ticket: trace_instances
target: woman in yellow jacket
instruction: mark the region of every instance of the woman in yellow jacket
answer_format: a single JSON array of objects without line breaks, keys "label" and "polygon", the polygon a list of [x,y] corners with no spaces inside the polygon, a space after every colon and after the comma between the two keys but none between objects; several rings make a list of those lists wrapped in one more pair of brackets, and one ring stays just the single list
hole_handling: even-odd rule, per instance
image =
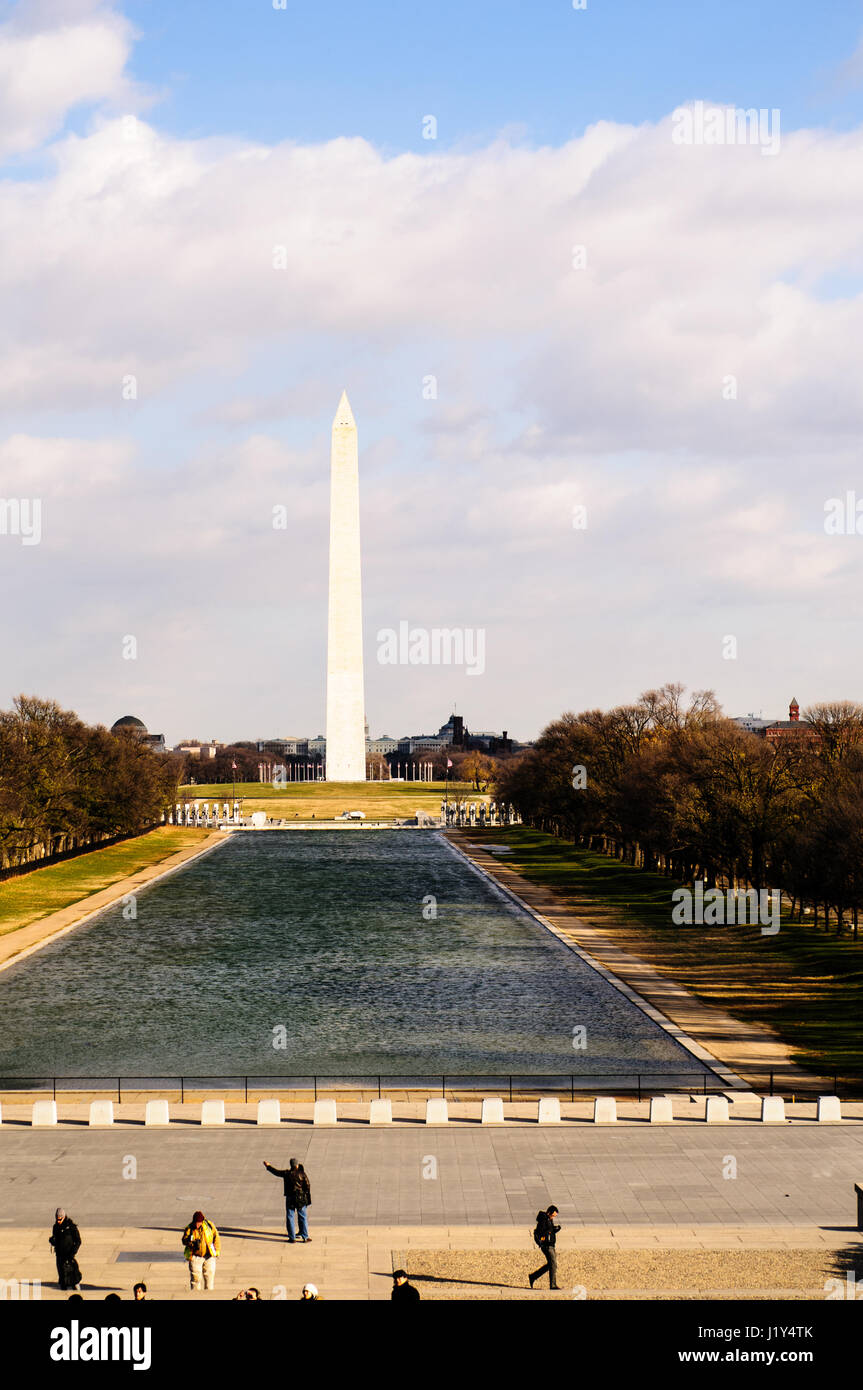
[{"label": "woman in yellow jacket", "polygon": [[191,1221],[183,1232],[182,1239],[185,1249],[185,1257],[189,1263],[190,1277],[191,1290],[214,1289],[215,1277],[215,1261],[220,1253],[220,1239],[218,1231],[213,1223],[207,1221],[201,1211],[196,1211]]}]

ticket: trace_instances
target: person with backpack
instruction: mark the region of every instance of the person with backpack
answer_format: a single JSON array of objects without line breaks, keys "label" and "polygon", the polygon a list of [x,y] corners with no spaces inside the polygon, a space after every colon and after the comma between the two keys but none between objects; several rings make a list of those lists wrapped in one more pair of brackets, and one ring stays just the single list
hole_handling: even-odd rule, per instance
[{"label": "person with backpack", "polygon": [[311,1204],[310,1182],[302,1164],[298,1164],[296,1158],[290,1158],[288,1170],[279,1170],[263,1160],[263,1165],[270,1173],[283,1179],[283,1189],[285,1201],[285,1214],[288,1243],[295,1243],[294,1224],[294,1212],[297,1216],[298,1234],[305,1244],[312,1240],[308,1233],[306,1210]]},{"label": "person with backpack", "polygon": [[55,1220],[49,1242],[54,1251],[60,1290],[74,1289],[79,1290],[83,1278],[75,1257],[82,1243],[78,1228],[62,1207],[56,1209]]},{"label": "person with backpack", "polygon": [[556,1206],[551,1205],[544,1211],[540,1211],[537,1215],[533,1237],[543,1254],[547,1263],[529,1275],[529,1285],[532,1290],[537,1279],[548,1271],[550,1289],[558,1289],[557,1276],[556,1236],[561,1227],[555,1224],[554,1217],[559,1214]]},{"label": "person with backpack", "polygon": [[197,1291],[214,1289],[216,1266],[216,1260],[220,1254],[220,1235],[215,1225],[207,1220],[202,1211],[196,1211],[191,1221],[184,1230],[181,1237],[184,1248],[185,1258],[189,1262],[190,1288]]}]

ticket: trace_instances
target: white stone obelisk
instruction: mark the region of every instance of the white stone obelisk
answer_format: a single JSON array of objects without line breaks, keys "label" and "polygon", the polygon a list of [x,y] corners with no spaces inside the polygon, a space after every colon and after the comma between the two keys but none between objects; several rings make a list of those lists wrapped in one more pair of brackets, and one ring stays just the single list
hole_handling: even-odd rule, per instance
[{"label": "white stone obelisk", "polygon": [[361,782],[366,781],[366,755],[362,629],[361,563],[359,509],[358,446],[356,425],[346,393],[342,393],[332,427],[327,686],[326,781]]}]

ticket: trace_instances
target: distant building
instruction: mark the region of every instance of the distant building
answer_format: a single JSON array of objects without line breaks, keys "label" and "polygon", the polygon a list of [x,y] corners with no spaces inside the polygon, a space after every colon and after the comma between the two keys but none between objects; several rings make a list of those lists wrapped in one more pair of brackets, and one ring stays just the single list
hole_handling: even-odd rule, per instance
[{"label": "distant building", "polygon": [[446,740],[437,735],[427,735],[419,734],[411,736],[398,740],[397,750],[400,754],[429,753],[442,751],[450,746]]},{"label": "distant building", "polygon": [[115,721],[110,730],[112,734],[132,733],[156,752],[163,753],[167,750],[163,734],[150,734],[142,721],[135,716],[127,715]]},{"label": "distant building", "polygon": [[774,746],[789,739],[797,741],[804,741],[814,746],[820,744],[821,738],[817,731],[811,728],[807,721],[800,721],[798,702],[793,698],[789,707],[789,720],[771,722],[764,730],[764,736]]},{"label": "distant building", "polygon": [[763,735],[765,729],[771,725],[774,721],[750,714],[745,716],[735,717],[732,721],[744,730],[758,734]]},{"label": "distant building", "polygon": [[439,737],[445,740],[446,744],[457,747],[464,747],[465,736],[464,718],[453,713],[446,724],[442,725],[439,731]]},{"label": "distant building", "polygon": [[192,757],[196,757],[204,761],[214,758],[219,750],[226,745],[218,742],[204,742],[196,740],[186,740],[175,746],[172,751],[185,754]]},{"label": "distant building", "polygon": [[309,742],[307,738],[286,737],[267,740],[258,741],[256,746],[258,752],[278,753],[284,756],[309,756]]},{"label": "distant building", "polygon": [[367,751],[371,754],[376,754],[385,755],[396,752],[399,746],[399,741],[387,735],[382,735],[381,737],[367,742]]}]

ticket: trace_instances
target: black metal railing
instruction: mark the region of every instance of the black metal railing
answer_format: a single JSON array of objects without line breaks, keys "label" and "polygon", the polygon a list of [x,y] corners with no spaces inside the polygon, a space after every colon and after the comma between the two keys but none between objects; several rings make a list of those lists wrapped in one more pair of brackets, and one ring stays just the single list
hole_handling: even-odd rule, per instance
[{"label": "black metal railing", "polygon": [[[378,1098],[391,1091],[433,1091],[444,1097],[458,1092],[507,1094],[510,1100],[524,1098],[537,1091],[567,1094],[573,1102],[579,1094],[605,1093],[642,1098],[654,1093],[708,1093],[732,1091],[730,1084],[709,1070],[650,1072],[628,1070],[616,1073],[400,1074],[306,1074],[230,1075],[178,1074],[163,1076],[44,1075],[0,1077],[0,1092],[50,1091],[54,1099],[65,1091],[114,1091],[120,1104],[126,1091],[150,1092],[179,1091],[181,1104],[189,1092],[241,1091],[247,1103],[250,1091],[308,1091],[314,1100],[327,1091],[376,1091]],[[863,1076],[833,1074],[822,1078],[795,1078],[773,1070],[759,1073],[752,1081],[753,1088],[774,1095],[807,1097],[830,1093],[849,1099],[863,1096]]]}]

